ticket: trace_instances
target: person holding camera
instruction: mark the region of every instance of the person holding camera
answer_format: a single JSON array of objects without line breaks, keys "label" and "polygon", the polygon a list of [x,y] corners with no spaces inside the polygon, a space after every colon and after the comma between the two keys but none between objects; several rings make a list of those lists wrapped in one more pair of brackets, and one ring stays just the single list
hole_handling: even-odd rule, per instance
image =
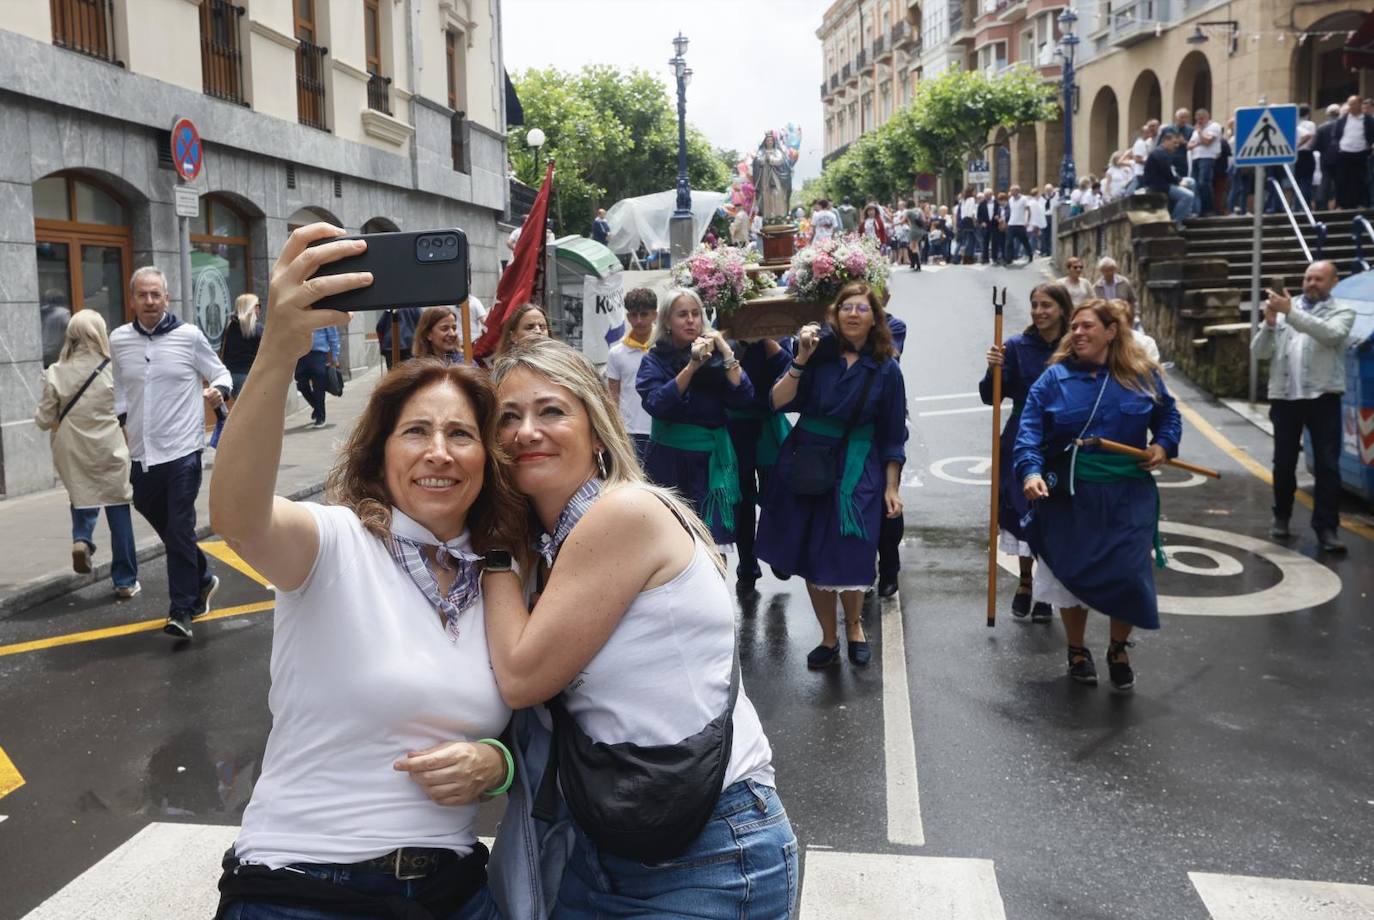
[{"label": "person holding camera", "polygon": [[797,411],[801,417],[781,450],[764,502],[756,546],[757,555],[784,575],[802,575],[822,633],[821,642],[807,657],[808,668],[821,669],[839,662],[836,610],[837,596],[845,615],[848,657],[855,666],[867,666],[872,656],[860,619],[863,595],[875,578],[882,520],[903,515],[898,481],[905,458],[905,389],[882,296],[866,283],[846,283],[828,311],[826,327],[810,324],[800,330],[795,358],[771,389],[772,406],[778,412]]},{"label": "person holding camera", "polygon": [[1347,546],[1337,537],[1341,486],[1339,465],[1342,435],[1341,402],[1346,380],[1345,361],[1346,342],[1355,319],[1354,309],[1331,296],[1338,277],[1336,266],[1330,261],[1313,262],[1305,272],[1301,297],[1291,298],[1281,284],[1265,292],[1264,320],[1250,346],[1258,359],[1270,361],[1268,391],[1274,434],[1273,477],[1274,506],[1270,535],[1282,541],[1291,537],[1289,526],[1296,487],[1296,465],[1301,451],[1304,428],[1310,435],[1313,449],[1315,483],[1312,522],[1320,548],[1328,553],[1344,553]]},{"label": "person holding camera", "polygon": [[271,272],[269,315],[259,353],[219,445],[210,494],[211,525],[241,557],[276,587],[269,698],[273,718],[262,767],[235,843],[224,859],[218,920],[418,916],[486,920],[499,917],[486,883],[486,849],[475,837],[478,801],[507,790],[515,774],[510,753],[495,739],[512,718],[490,667],[480,576],[483,568],[510,562],[486,551],[524,541],[526,513],[486,432],[494,428],[495,396],[484,371],[425,358],[402,363],[377,383],[328,480],[329,506],[272,495],[282,447],[286,398],[297,359],[309,349],[317,331],[347,322],[347,313],[311,308],[318,299],[371,285],[369,271],[314,276],[322,265],[365,252],[366,240],[338,240],[346,231],[319,222],[292,232]]},{"label": "person holding camera", "polygon": [[614,917],[784,918],[793,910],[797,864],[795,837],[776,788],[771,746],[740,678],[733,603],[714,535],[678,495],[646,483],[614,402],[588,359],[566,344],[536,339],[498,358],[492,371],[499,403],[497,440],[511,461],[513,481],[543,532],[535,546],[537,602],[529,609],[518,573],[486,570],[483,576],[487,631],[496,679],[508,704],[524,708],[548,701],[557,755],[557,784],[542,775],[538,788],[561,789],[577,830],[552,916],[571,920]]},{"label": "person holding camera", "polygon": [[736,531],[735,505],[740,501],[738,462],[727,428],[727,409],[748,409],[755,392],[731,346],[719,331],[707,329],[702,302],[692,289],[678,288],[668,291],[660,302],[655,346],[643,357],[635,384],[644,408],[652,418],[650,441],[645,457],[645,472],[653,483],[680,491],[710,527],[719,546],[734,544]]}]

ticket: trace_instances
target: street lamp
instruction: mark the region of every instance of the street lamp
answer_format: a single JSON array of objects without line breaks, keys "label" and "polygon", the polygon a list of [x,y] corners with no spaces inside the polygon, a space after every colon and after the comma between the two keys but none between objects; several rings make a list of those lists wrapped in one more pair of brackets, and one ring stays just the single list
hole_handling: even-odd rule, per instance
[{"label": "street lamp", "polygon": [[675,53],[669,64],[673,70],[677,86],[679,135],[678,142],[678,168],[676,208],[670,221],[670,249],[672,260],[676,262],[689,256],[695,241],[695,235],[692,220],[691,192],[687,169],[687,155],[685,122],[686,88],[692,78],[692,70],[687,67],[685,56],[690,41],[680,32],[672,41]]},{"label": "street lamp", "polygon": [[1074,62],[1076,47],[1080,41],[1073,31],[1078,19],[1072,8],[1066,7],[1058,18],[1061,34],[1058,53],[1063,60],[1062,74],[1064,151],[1061,167],[1060,186],[1065,202],[1076,185],[1076,170],[1073,152],[1073,137],[1072,120],[1075,96],[1077,89],[1074,80]]},{"label": "street lamp", "polygon": [[539,162],[539,150],[544,145],[546,138],[545,133],[537,127],[532,129],[527,133],[526,138],[527,146],[533,150],[533,156],[536,174],[538,172]]}]

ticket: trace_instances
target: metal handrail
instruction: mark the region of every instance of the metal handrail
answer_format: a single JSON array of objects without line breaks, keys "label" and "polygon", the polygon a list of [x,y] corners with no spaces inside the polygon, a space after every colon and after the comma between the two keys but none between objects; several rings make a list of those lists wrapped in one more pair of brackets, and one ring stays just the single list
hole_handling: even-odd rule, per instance
[{"label": "metal handrail", "polygon": [[1312,262],[1313,258],[1310,250],[1302,234],[1298,223],[1283,193],[1281,183],[1271,176],[1268,181],[1272,186],[1277,198],[1289,220],[1290,226],[1304,253],[1307,262]]},{"label": "metal handrail", "polygon": [[1369,263],[1364,259],[1362,249],[1362,232],[1370,237],[1371,241],[1374,241],[1374,226],[1362,215],[1356,215],[1352,221],[1352,235],[1356,250],[1355,259],[1361,271],[1367,271],[1370,267]]},{"label": "metal handrail", "polygon": [[1301,192],[1297,184],[1296,179],[1289,164],[1283,164],[1282,169],[1287,178],[1289,183],[1301,205],[1304,213],[1317,235],[1317,256],[1321,257],[1327,235],[1327,227],[1325,223],[1316,219],[1305,197]]}]

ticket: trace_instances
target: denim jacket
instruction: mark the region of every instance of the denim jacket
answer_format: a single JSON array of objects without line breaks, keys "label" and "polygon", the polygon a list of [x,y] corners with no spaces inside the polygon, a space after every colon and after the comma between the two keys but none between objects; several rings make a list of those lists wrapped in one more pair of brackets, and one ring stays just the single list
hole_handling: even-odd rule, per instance
[{"label": "denim jacket", "polygon": [[1355,320],[1355,312],[1352,307],[1332,297],[1315,304],[1308,304],[1305,298],[1294,298],[1292,309],[1274,326],[1262,323],[1250,346],[1257,359],[1271,359],[1269,374],[1268,395],[1270,399],[1290,399],[1288,350],[1290,336],[1301,335],[1303,377],[1298,392],[1315,396],[1327,393],[1344,393],[1346,380],[1345,359],[1349,336]]}]

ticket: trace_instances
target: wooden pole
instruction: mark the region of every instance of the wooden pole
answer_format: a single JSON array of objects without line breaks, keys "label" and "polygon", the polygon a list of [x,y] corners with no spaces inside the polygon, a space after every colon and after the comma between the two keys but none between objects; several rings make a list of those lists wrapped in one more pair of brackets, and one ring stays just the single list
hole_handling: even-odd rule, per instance
[{"label": "wooden pole", "polygon": [[[990,628],[995,627],[996,618],[998,562],[997,557],[1000,486],[1002,367],[997,366],[992,376],[992,430],[990,502],[988,548],[988,564],[986,625]],[[999,301],[998,290],[994,287],[993,291],[994,321],[994,346],[1001,348],[1003,331],[1003,313],[1006,300],[1006,288],[1002,287]]]},{"label": "wooden pole", "polygon": [[465,364],[471,365],[473,361],[473,345],[470,332],[470,309],[469,300],[465,297],[459,307],[459,317],[462,340],[462,348]]},{"label": "wooden pole", "polygon": [[[1098,447],[1104,450],[1133,457],[1142,460],[1150,459],[1147,451],[1107,439],[1098,437],[1077,439],[1077,444],[1081,447]],[[1175,459],[1168,459],[1165,464],[1185,471],[1216,479],[1221,479],[1221,473],[1215,470]]]},{"label": "wooden pole", "polygon": [[391,366],[393,369],[399,365],[400,361],[400,326],[399,313],[394,308],[391,312]]}]

